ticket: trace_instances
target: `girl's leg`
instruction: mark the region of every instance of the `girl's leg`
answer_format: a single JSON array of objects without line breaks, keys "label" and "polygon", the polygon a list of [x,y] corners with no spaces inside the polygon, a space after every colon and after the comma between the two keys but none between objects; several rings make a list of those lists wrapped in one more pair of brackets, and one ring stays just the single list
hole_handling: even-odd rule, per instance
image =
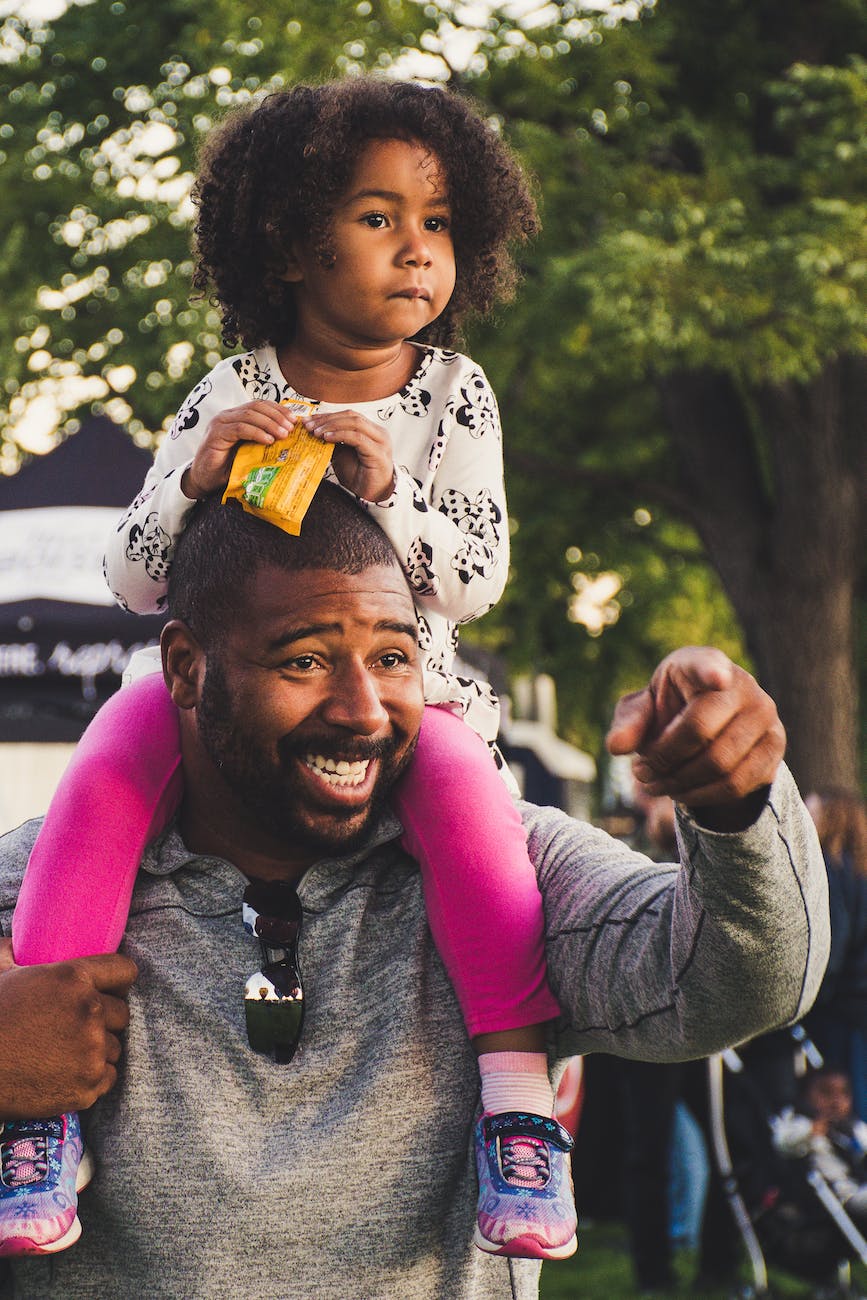
[{"label": "girl's leg", "polygon": [[554,1102],[545,1050],[545,1024],[560,1012],[546,980],[543,906],[521,818],[485,744],[465,723],[444,708],[427,707],[416,752],[395,793],[395,805],[404,827],[403,845],[420,862],[430,928],[460,1002],[468,1032],[479,1055],[483,1113],[475,1134],[480,1196],[474,1241],[480,1249],[494,1254],[559,1259],[572,1254],[577,1247],[575,1207],[569,1158],[572,1139],[553,1117]]},{"label": "girl's leg", "polygon": [[160,674],[152,674],[117,692],[98,713],[84,734],[59,785],[31,854],[13,918],[14,959],[20,964],[37,964],[117,950],[124,930],[134,882],[145,843],[166,825],[179,804],[181,785],[179,735],[176,709]]},{"label": "girl's leg", "polygon": [[559,1008],[548,987],[544,954],[544,917],[535,872],[530,862],[521,818],[484,742],[458,717],[444,708],[428,706],[425,712],[416,753],[395,794],[395,806],[404,827],[403,845],[421,864],[427,912],[436,944],[457,994],[467,1027],[478,1050],[544,1051],[544,1023],[559,1015]]}]

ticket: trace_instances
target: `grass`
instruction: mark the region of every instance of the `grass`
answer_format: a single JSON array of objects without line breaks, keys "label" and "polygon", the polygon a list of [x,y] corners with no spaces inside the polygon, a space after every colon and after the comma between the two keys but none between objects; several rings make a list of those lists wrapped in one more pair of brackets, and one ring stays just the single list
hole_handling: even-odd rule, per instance
[{"label": "grass", "polygon": [[[618,1222],[599,1222],[579,1227],[580,1251],[571,1260],[543,1264],[540,1294],[543,1300],[630,1300],[640,1294],[634,1283],[625,1228]],[[724,1289],[695,1289],[696,1256],[694,1252],[682,1251],[675,1254],[674,1261],[677,1277],[676,1288],[665,1293],[666,1300],[729,1300],[731,1292]],[[813,1286],[770,1270],[770,1283],[773,1295],[781,1300],[806,1300],[814,1294]],[[867,1269],[859,1264],[853,1271],[853,1281],[862,1292],[867,1291]],[[741,1276],[745,1284],[753,1280],[749,1267],[745,1265]]]}]

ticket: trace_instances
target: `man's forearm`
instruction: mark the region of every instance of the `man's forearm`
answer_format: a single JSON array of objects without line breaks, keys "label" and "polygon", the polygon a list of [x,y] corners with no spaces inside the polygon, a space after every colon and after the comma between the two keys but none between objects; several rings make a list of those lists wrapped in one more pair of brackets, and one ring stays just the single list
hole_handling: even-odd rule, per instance
[{"label": "man's forearm", "polygon": [[655,864],[589,827],[570,832],[568,819],[543,833],[530,827],[530,844],[537,861],[545,905],[549,978],[570,1025],[568,1050],[600,1050],[657,1061],[704,1055],[802,1015],[816,994],[827,958],[829,939],[826,875],[813,826],[788,772],[783,768],[756,823],[739,834],[703,830],[694,820],[680,815],[680,832],[685,858],[682,869]]}]

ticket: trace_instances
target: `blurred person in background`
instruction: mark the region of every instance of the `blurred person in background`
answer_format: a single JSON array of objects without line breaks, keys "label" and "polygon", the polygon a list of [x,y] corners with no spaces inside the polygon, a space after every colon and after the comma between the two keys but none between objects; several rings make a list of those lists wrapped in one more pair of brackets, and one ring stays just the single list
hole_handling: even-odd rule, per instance
[{"label": "blurred person in background", "polygon": [[[646,1295],[674,1288],[673,1252],[676,1244],[698,1249],[698,1287],[731,1284],[739,1273],[740,1241],[719,1176],[710,1166],[706,1136],[708,1132],[706,1064],[704,1060],[664,1063],[618,1059],[615,1064],[622,1110],[623,1148],[623,1211],[628,1233],[636,1286]],[[641,819],[636,846],[657,862],[678,857],[675,806],[669,797],[648,795],[636,781],[633,799]]]},{"label": "blurred person in background", "polygon": [[828,873],[832,931],[832,947],[828,968],[815,1006],[805,1019],[805,1027],[828,1065],[838,1068],[851,1078],[855,1113],[867,1122],[867,809],[860,795],[843,789],[828,788],[810,792],[805,801],[816,825]]}]

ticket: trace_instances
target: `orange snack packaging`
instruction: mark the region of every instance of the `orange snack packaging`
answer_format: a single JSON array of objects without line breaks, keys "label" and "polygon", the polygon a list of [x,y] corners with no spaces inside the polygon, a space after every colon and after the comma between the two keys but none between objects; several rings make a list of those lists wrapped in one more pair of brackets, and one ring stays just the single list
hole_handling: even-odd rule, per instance
[{"label": "orange snack packaging", "polygon": [[304,516],[332,458],[333,444],[324,443],[310,435],[300,421],[300,416],[314,412],[319,403],[296,399],[287,399],[281,403],[299,417],[294,427],[286,438],[267,445],[245,442],[238,445],[232,466],[229,482],[222,498],[224,503],[230,498],[237,498],[245,510],[283,529],[292,535],[299,536]]}]

